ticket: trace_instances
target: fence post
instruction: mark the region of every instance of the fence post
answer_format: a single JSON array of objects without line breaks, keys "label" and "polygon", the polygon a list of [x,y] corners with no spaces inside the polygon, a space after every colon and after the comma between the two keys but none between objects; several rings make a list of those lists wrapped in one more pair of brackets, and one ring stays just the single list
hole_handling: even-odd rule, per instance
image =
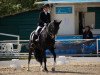
[{"label": "fence post", "polygon": [[20,36],[18,36],[17,40],[19,41],[17,42],[19,46],[20,40]]},{"label": "fence post", "polygon": [[98,45],[98,39],[96,39],[97,50],[97,58],[99,53],[98,52],[99,52]]}]

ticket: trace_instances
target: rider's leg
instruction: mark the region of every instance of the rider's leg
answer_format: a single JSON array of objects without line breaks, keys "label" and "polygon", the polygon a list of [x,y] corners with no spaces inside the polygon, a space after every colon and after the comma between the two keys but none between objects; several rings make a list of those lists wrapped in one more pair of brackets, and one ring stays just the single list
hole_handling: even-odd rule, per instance
[{"label": "rider's leg", "polygon": [[38,26],[36,30],[35,29],[35,34],[38,35],[42,28],[41,26]]},{"label": "rider's leg", "polygon": [[35,33],[37,36],[37,37],[35,41],[38,41],[39,39],[39,35],[42,28],[41,26],[38,26],[35,32]]}]

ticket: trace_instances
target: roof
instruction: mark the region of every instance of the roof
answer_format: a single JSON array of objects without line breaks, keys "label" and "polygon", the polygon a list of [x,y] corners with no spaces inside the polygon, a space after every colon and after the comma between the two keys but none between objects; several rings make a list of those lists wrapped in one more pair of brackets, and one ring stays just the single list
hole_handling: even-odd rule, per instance
[{"label": "roof", "polygon": [[46,0],[48,1],[35,2],[35,4],[41,4],[54,3],[95,3],[100,2],[100,0]]}]

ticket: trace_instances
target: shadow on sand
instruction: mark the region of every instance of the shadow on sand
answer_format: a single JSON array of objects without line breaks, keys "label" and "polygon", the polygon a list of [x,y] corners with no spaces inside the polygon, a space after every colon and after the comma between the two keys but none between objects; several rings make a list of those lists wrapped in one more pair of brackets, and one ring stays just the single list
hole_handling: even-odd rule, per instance
[{"label": "shadow on sand", "polygon": [[80,74],[93,74],[95,73],[84,72],[80,72],[68,71],[50,71],[47,73],[69,73]]}]

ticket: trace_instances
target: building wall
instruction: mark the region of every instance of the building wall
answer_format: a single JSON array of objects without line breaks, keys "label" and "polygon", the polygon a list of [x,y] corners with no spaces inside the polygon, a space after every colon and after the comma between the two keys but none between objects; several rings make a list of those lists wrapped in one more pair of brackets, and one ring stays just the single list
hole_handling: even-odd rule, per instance
[{"label": "building wall", "polygon": [[[63,3],[65,4],[54,4],[52,10],[52,20],[56,18],[57,19],[61,19],[66,23],[62,23],[60,27],[60,29],[58,35],[68,35],[79,34],[79,12],[89,12],[88,9],[90,7],[100,7],[100,3],[96,3],[92,4],[94,3],[89,4],[83,3],[85,4],[67,4]],[[74,13],[70,14],[56,14],[55,11],[55,7],[56,7],[58,6],[62,7],[62,6],[66,7],[64,6],[68,7],[66,6],[71,6],[75,9],[73,9]],[[96,29],[92,29],[93,33],[96,34],[99,32],[100,34],[100,30],[99,25],[98,27],[96,23]],[[98,20],[100,20],[100,17],[98,17],[99,19]],[[65,17],[66,15],[66,19]],[[98,19],[94,19],[96,20]],[[100,24],[99,22],[98,24]],[[64,21],[65,20],[67,21]]]},{"label": "building wall", "polygon": [[0,26],[1,24],[1,17],[0,19]]},{"label": "building wall", "polygon": [[[100,7],[100,3],[91,4],[93,3],[89,4],[77,4],[73,5],[75,6],[75,19],[76,17],[75,22],[76,22],[75,25],[76,29],[74,30],[76,30],[76,34],[78,34],[79,28],[78,29],[79,25],[79,12],[96,12],[94,11],[89,11],[88,8],[90,7],[94,7],[92,8],[96,7],[94,8],[99,7]],[[100,28],[98,27],[99,25],[98,25],[99,24],[100,24],[100,23],[100,21],[99,21],[97,22],[99,22],[98,24],[97,23],[96,25],[96,29],[92,29],[93,34],[100,34]],[[100,20],[100,19],[99,15],[98,17],[99,19]],[[95,21],[97,21],[97,20],[96,18]],[[100,13],[100,10],[98,10],[99,11]],[[96,15],[95,17],[97,17]]]},{"label": "building wall", "polygon": [[87,10],[89,12],[95,12],[95,20],[96,18],[95,24],[95,26],[96,24],[95,29],[100,29],[100,7],[88,7]]},{"label": "building wall", "polygon": [[[56,4],[53,6],[52,13],[52,20],[56,19],[61,20],[62,20],[62,23],[60,24],[60,28],[58,32],[58,35],[71,35],[75,34],[75,22],[74,17],[75,19],[74,14],[75,16],[74,10],[74,6],[72,5]],[[56,10],[55,12],[56,8],[57,7],[72,7],[72,13],[64,14],[56,14]]]},{"label": "building wall", "polygon": [[[30,33],[35,29],[36,29],[38,21],[39,13],[41,11],[37,10],[32,10],[34,11],[29,11],[21,13],[14,15],[1,18],[0,29],[0,33],[4,33],[18,35],[20,36],[20,39],[29,39]],[[15,38],[8,37],[0,36],[0,40],[6,40],[13,39]]]}]

